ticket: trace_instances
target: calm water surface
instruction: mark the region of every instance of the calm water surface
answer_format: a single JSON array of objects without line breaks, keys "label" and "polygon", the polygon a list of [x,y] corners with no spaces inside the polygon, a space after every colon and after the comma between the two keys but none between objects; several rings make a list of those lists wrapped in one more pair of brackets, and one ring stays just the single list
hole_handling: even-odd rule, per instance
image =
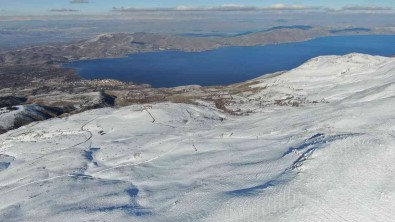
[{"label": "calm water surface", "polygon": [[325,37],[303,42],[263,46],[241,47],[229,47],[203,52],[191,52],[169,51],[133,54],[125,58],[103,59],[77,61],[64,66],[76,68],[80,76],[86,79],[115,79],[123,81],[130,81],[140,83],[148,83],[155,87],[169,87],[196,84],[205,86],[212,85],[223,85],[245,81],[265,74],[295,68],[311,58],[322,55],[342,55],[354,52],[386,56],[395,55],[395,36],[371,35],[373,36],[355,36]]}]

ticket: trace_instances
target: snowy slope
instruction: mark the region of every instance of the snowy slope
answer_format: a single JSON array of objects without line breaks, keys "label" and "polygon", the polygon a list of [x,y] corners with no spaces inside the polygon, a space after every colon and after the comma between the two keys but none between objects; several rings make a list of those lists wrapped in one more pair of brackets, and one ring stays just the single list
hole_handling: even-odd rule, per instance
[{"label": "snowy slope", "polygon": [[155,104],[151,107],[133,106],[116,109],[107,108],[89,111],[62,119],[54,119],[23,127],[0,136],[0,221],[395,221],[395,149],[395,59],[355,54],[344,56],[331,56],[315,58],[298,68],[277,76],[265,79],[255,86],[260,90],[253,96],[269,99],[283,98],[291,96],[317,102],[294,106],[278,106],[267,108],[248,116],[231,116],[209,107],[169,103]]}]

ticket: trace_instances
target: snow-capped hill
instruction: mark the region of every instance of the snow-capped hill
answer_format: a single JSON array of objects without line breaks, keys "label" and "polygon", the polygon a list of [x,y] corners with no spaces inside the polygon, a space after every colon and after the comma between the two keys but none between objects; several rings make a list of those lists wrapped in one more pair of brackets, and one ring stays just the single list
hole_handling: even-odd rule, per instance
[{"label": "snow-capped hill", "polygon": [[[311,101],[336,101],[344,99],[356,93],[361,93],[365,90],[373,89],[379,87],[385,82],[391,85],[395,80],[395,58],[392,58],[353,53],[345,56],[323,56],[312,59],[299,67],[294,69],[274,78],[264,79],[262,83],[255,86],[258,87],[268,87],[268,90],[272,90],[271,95],[275,94],[277,98],[289,95],[293,96],[297,95]],[[261,93],[265,94],[268,93],[264,91]]]},{"label": "snow-capped hill", "polygon": [[[130,106],[117,109],[107,108],[88,111],[65,118],[45,121],[23,127],[0,136],[0,221],[244,221],[395,221],[395,164],[395,134],[394,59],[353,54],[342,57],[321,57],[287,73],[255,80],[261,82],[254,85],[255,95],[250,95],[241,106],[253,106],[252,96],[262,99],[280,96],[306,102],[299,106],[289,107],[278,102],[274,110],[269,106],[258,107],[259,111],[246,116],[232,116],[209,106],[166,103]],[[304,95],[307,99],[320,98],[325,99],[311,104],[302,99]],[[345,69],[352,70],[342,74],[338,72]]]},{"label": "snow-capped hill", "polygon": [[336,65],[342,65],[340,66],[349,65],[361,65],[367,67],[373,67],[385,61],[388,61],[389,58],[387,57],[378,56],[374,56],[366,54],[355,53],[351,53],[351,54],[344,55],[338,56],[339,55],[319,56],[311,59],[306,62],[302,65],[295,69],[323,68],[337,68],[333,66]]},{"label": "snow-capped hill", "polygon": [[[24,125],[26,125],[32,122],[45,120],[51,118],[67,113],[84,111],[90,109],[114,106],[115,98],[103,92],[95,92],[81,93],[76,95],[72,95],[64,92],[55,92],[38,96],[32,96],[29,100],[30,104],[23,104],[27,99],[21,101],[16,97],[4,98],[0,108],[0,134],[12,129],[16,129]],[[43,101],[44,101],[46,105],[42,105]],[[14,105],[19,104],[21,105]]]},{"label": "snow-capped hill", "polygon": [[9,130],[17,128],[35,121],[40,121],[48,119],[54,117],[63,113],[63,111],[59,109],[34,104],[31,105],[20,105],[12,107],[8,107],[0,108],[0,131],[1,133]]},{"label": "snow-capped hill", "polygon": [[[110,44],[116,41],[129,42],[133,41],[133,36],[127,33],[106,33],[98,35],[96,37],[86,40],[85,43],[94,44]],[[84,46],[83,44],[82,47]]]}]

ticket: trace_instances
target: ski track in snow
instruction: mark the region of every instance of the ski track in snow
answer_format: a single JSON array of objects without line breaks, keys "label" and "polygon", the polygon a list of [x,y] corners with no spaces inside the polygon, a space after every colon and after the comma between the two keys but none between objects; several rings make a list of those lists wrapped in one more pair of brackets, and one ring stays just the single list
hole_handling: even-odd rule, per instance
[{"label": "ski track in snow", "polygon": [[107,108],[89,111],[62,119],[55,119],[31,124],[0,136],[0,221],[395,221],[395,167],[393,163],[395,156],[395,59],[356,54],[343,56],[330,56],[315,58],[298,68],[274,77],[261,80],[255,87],[266,86],[248,99],[262,98],[268,101],[289,98],[305,98],[304,101],[322,101],[317,103],[306,103],[298,107],[280,106],[255,107],[250,103],[242,103],[241,109],[258,111],[248,116],[230,116],[210,107],[181,104],[161,103],[148,108],[138,105],[116,109]]}]

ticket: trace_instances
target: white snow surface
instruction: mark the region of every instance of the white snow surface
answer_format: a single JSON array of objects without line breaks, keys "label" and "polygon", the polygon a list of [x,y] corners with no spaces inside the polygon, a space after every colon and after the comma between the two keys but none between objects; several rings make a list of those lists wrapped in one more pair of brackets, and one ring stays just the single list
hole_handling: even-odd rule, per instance
[{"label": "white snow surface", "polygon": [[89,111],[61,119],[54,119],[28,125],[0,136],[0,221],[351,221],[395,221],[395,59],[357,54],[343,56],[329,56],[315,58],[300,67],[280,75],[264,80],[258,86],[272,86],[269,91],[257,92],[257,96],[289,94],[323,102],[303,105],[299,107],[281,106],[271,109],[263,107],[262,111],[246,116],[231,116],[210,107],[167,103],[155,104],[150,108],[137,105],[116,109],[107,108]]}]

